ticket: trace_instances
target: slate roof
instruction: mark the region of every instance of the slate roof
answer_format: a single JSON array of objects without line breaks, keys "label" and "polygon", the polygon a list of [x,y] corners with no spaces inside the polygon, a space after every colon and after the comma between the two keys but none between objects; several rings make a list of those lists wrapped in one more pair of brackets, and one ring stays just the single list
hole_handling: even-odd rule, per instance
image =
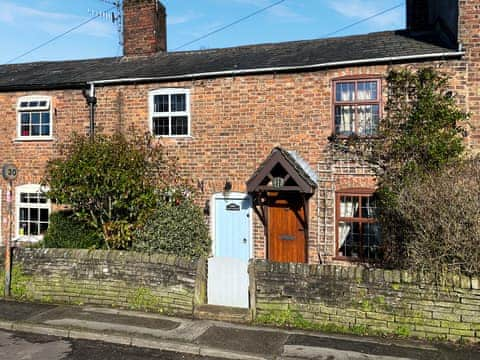
[{"label": "slate roof", "polygon": [[88,82],[93,81],[132,78],[166,77],[171,78],[188,76],[194,74],[198,77],[218,76],[217,72],[252,70],[263,72],[278,68],[297,66],[309,66],[321,64],[326,67],[335,62],[343,62],[374,59],[404,56],[433,55],[443,53],[456,53],[456,51],[443,46],[432,37],[422,38],[411,36],[405,31],[388,31],[354,36],[256,45],[194,51],[159,53],[150,57],[136,58],[127,58],[121,57],[71,61],[41,62],[0,66],[0,91],[61,88],[72,88],[84,86]]}]

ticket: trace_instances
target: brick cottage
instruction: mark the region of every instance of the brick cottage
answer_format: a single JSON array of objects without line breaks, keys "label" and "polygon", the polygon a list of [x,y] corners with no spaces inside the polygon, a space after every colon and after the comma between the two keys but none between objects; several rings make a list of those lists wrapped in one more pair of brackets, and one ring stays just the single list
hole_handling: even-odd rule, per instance
[{"label": "brick cottage", "polygon": [[[471,113],[472,128],[466,141],[471,149],[479,149],[480,138],[480,0],[407,0],[407,29],[356,36],[181,52],[168,52],[166,44],[166,10],[157,0],[124,0],[124,57],[74,61],[44,62],[0,66],[0,110],[1,116],[0,163],[16,163],[20,173],[14,184],[14,235],[21,239],[39,238],[47,228],[51,205],[41,192],[39,184],[47,161],[57,155],[59,147],[72,133],[130,131],[133,127],[139,132],[150,131],[178,161],[179,173],[197,184],[198,198],[212,227],[212,255],[290,262],[328,263],[377,257],[378,234],[370,199],[377,183],[369,167],[333,149],[329,140],[332,135],[374,136],[385,101],[385,76],[391,68],[432,66],[451,77],[450,86],[464,109]],[[1,219],[3,240],[8,236],[6,195],[8,186],[2,181]]]}]

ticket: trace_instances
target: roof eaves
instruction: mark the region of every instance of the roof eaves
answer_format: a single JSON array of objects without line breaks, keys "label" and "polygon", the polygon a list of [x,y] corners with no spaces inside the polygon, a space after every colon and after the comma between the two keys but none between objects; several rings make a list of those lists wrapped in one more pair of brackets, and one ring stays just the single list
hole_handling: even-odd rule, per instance
[{"label": "roof eaves", "polygon": [[388,63],[394,63],[415,60],[423,61],[435,59],[455,58],[459,58],[466,54],[464,51],[453,51],[449,52],[434,53],[376,58],[372,58],[353,60],[340,61],[306,65],[281,66],[266,68],[253,68],[247,69],[227,70],[215,72],[193,73],[154,77],[132,78],[125,78],[98,80],[88,82],[89,84],[102,85],[108,85],[120,83],[124,84],[131,83],[180,80],[212,77],[229,76],[237,76],[255,74],[282,72],[308,71],[326,68],[332,68],[336,67]]},{"label": "roof eaves", "polygon": [[82,89],[87,86],[88,82],[72,82],[68,83],[61,83],[55,84],[57,83],[41,84],[31,84],[9,85],[0,85],[0,92],[26,91],[47,90],[61,90],[78,89]]}]

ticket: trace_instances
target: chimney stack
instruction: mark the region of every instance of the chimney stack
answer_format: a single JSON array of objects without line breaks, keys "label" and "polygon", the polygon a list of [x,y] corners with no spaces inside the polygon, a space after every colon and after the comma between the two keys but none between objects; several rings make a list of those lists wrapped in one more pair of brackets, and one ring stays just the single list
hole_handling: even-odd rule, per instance
[{"label": "chimney stack", "polygon": [[164,52],[167,50],[166,37],[166,11],[164,6],[157,0],[123,0],[123,32],[124,56],[147,56],[152,55],[158,52]]},{"label": "chimney stack", "polygon": [[429,13],[430,15],[431,11],[429,4],[429,0],[407,0],[407,18],[406,16],[407,28],[408,30],[416,32],[421,31],[425,31],[431,29],[430,18]]},{"label": "chimney stack", "polygon": [[433,31],[440,35],[444,42],[450,46],[455,47],[457,43],[459,34],[459,0],[407,0],[407,29],[413,33],[419,33],[427,31]]}]

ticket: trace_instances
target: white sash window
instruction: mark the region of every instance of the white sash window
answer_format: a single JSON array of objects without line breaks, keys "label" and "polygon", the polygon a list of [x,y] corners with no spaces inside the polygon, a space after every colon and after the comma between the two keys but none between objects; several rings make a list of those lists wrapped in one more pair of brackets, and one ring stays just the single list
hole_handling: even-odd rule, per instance
[{"label": "white sash window", "polygon": [[17,135],[18,139],[29,140],[35,140],[48,139],[52,137],[52,106],[50,97],[42,96],[27,96],[19,99],[17,103],[17,114],[18,118],[17,123]]},{"label": "white sash window", "polygon": [[42,191],[40,185],[34,184],[29,184],[16,187],[16,232],[19,240],[33,241],[37,241],[41,239],[48,228],[51,205],[50,201]]},{"label": "white sash window", "polygon": [[150,92],[149,97],[150,126],[152,134],[155,136],[181,137],[190,135],[191,118],[190,113],[190,93],[188,89],[168,88],[170,89],[161,89]]}]

